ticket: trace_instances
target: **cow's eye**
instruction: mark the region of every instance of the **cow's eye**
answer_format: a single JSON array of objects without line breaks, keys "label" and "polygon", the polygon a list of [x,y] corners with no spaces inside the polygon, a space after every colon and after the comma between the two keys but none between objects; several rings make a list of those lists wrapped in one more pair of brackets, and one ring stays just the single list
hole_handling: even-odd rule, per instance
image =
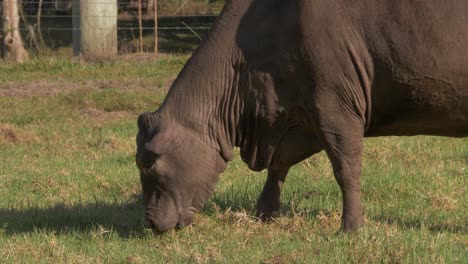
[{"label": "cow's eye", "polygon": [[148,169],[152,167],[155,163],[159,155],[146,151],[143,152],[137,155],[137,165],[143,169]]},{"label": "cow's eye", "polygon": [[142,162],[142,167],[146,169],[148,169],[152,167],[153,167],[155,160],[149,159],[143,159]]}]

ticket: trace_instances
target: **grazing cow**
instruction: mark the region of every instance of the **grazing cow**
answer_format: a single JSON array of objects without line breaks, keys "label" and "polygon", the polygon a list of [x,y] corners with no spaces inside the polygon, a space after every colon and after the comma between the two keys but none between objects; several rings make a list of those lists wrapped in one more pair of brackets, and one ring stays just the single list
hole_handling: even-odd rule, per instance
[{"label": "grazing cow", "polygon": [[257,215],[265,220],[276,214],[280,206],[280,195],[284,180],[291,166],[322,150],[326,150],[343,197],[342,228],[347,231],[355,230],[365,223],[361,201],[361,157],[364,137],[398,135],[433,135],[463,137],[468,136],[468,1],[449,0],[445,1],[427,0],[399,1],[375,0],[348,1],[344,0],[228,0],[211,31],[177,77],[161,107],[155,113],[142,113],[138,120],[137,157],[146,208],[146,222],[157,233],[191,224],[195,211],[199,211],[212,193],[219,176],[233,156],[233,147],[239,147],[242,158],[253,171],[268,170],[268,177],[257,204]]}]

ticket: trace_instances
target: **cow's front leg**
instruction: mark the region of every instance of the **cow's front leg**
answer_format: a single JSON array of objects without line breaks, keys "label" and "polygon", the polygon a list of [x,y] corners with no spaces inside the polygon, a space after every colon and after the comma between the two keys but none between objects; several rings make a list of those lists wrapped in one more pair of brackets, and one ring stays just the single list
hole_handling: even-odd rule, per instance
[{"label": "cow's front leg", "polygon": [[276,150],[275,156],[274,156],[268,169],[268,176],[263,190],[257,204],[257,217],[260,217],[264,221],[268,220],[275,216],[279,215],[280,201],[280,196],[283,184],[290,167],[318,152],[321,151],[321,146],[313,134],[313,131],[306,127],[297,126],[288,128],[288,133],[284,135]]},{"label": "cow's front leg", "polygon": [[354,127],[349,127],[345,130],[337,129],[331,133],[328,131],[323,134],[327,154],[332,164],[335,177],[341,189],[343,201],[342,228],[345,231],[353,231],[364,225],[364,219],[363,208],[361,202],[361,181],[360,181],[362,161],[361,160],[363,137],[361,133],[354,133],[350,131],[361,131],[361,129]]},{"label": "cow's front leg", "polygon": [[286,176],[290,168],[285,168],[281,169],[268,169],[268,176],[262,192],[258,201],[257,206],[257,211],[256,215],[263,221],[267,221],[274,217],[276,217],[279,215],[280,201],[280,196],[283,184]]}]

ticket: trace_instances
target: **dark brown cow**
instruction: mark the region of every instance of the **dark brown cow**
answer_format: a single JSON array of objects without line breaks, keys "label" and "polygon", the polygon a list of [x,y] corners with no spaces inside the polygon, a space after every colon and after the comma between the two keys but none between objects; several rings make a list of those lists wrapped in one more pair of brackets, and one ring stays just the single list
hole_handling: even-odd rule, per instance
[{"label": "dark brown cow", "polygon": [[138,121],[140,131],[137,137],[137,163],[140,170],[146,209],[146,222],[157,232],[163,232],[177,226],[183,227],[191,223],[194,213],[200,209],[212,193],[219,176],[233,156],[233,147],[240,147],[242,158],[253,171],[268,169],[268,178],[258,201],[258,216],[266,220],[278,210],[281,188],[290,167],[317,152],[325,150],[332,164],[335,176],[343,195],[343,228],[347,231],[356,229],[364,224],[360,184],[362,143],[365,136],[410,135],[434,135],[464,137],[468,135],[468,1],[449,0],[445,1],[427,0],[398,1],[376,0],[349,1],[345,0],[230,0],[227,4],[210,33],[186,65],[172,86],[163,104],[156,112],[142,114]]}]

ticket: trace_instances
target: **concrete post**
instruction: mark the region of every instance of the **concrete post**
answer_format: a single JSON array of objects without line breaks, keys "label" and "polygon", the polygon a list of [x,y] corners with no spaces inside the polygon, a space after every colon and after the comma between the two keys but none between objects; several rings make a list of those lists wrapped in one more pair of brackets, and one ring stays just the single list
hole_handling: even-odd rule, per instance
[{"label": "concrete post", "polygon": [[117,0],[73,0],[73,26],[74,30],[73,35],[73,45],[74,55],[88,54],[91,55],[112,55],[117,54],[117,10],[118,12]]}]

